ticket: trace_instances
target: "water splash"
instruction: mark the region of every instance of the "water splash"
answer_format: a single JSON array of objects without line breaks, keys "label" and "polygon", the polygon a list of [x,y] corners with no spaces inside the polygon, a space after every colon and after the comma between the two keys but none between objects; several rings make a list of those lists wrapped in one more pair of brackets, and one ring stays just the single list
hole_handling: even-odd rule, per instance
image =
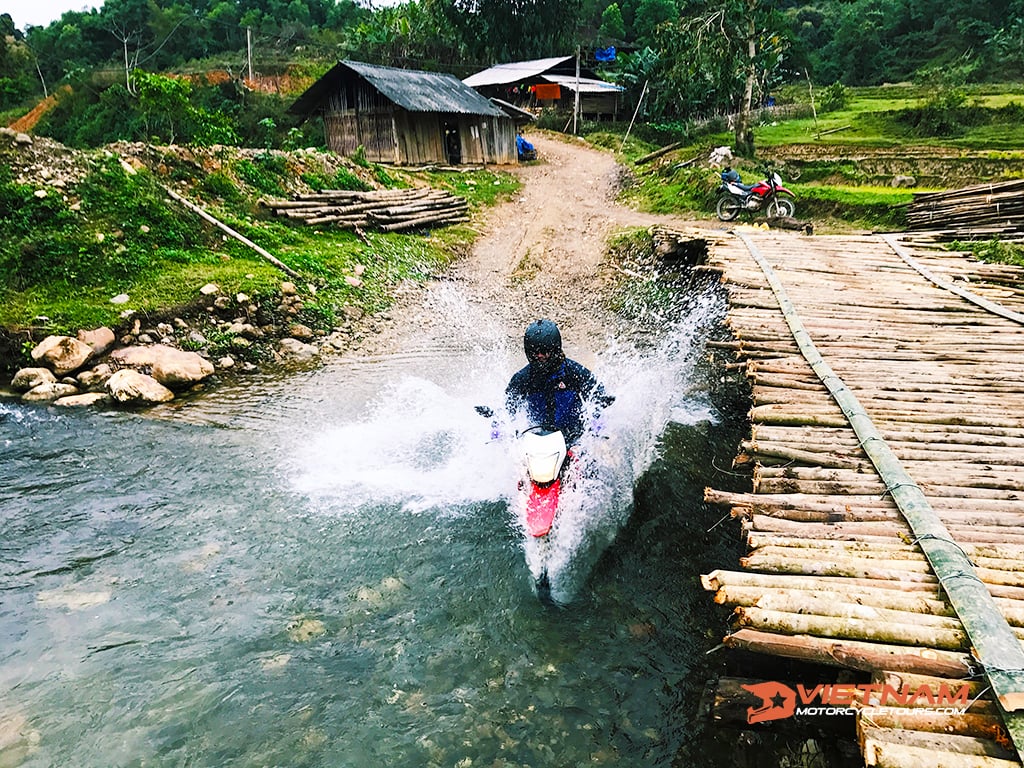
[{"label": "water splash", "polygon": [[634,485],[657,457],[662,433],[669,422],[692,424],[707,420],[716,424],[721,418],[707,396],[700,364],[710,332],[717,326],[725,307],[718,293],[709,291],[693,296],[684,317],[665,328],[656,347],[644,348],[625,342],[610,339],[593,370],[616,400],[601,416],[601,434],[586,433],[578,448],[591,467],[574,487],[568,488],[559,506],[559,515],[549,541],[534,540],[524,534],[526,561],[535,583],[546,575],[552,601],[566,605],[575,599],[603,551],[611,544],[632,513]]},{"label": "water splash", "polygon": [[632,512],[634,485],[657,456],[660,436],[669,422],[693,423],[718,419],[700,384],[699,364],[708,335],[722,314],[722,300],[711,291],[694,296],[683,319],[663,328],[654,347],[611,339],[595,356],[594,372],[617,401],[602,414],[603,433],[585,435],[578,448],[590,468],[576,485],[565,488],[553,532],[540,541],[526,535],[522,501],[518,486],[523,466],[513,434],[523,423],[504,426],[505,440],[491,440],[491,423],[474,412],[475,404],[499,405],[517,353],[495,327],[466,337],[476,339],[444,381],[431,381],[402,366],[423,370],[424,361],[403,357],[363,373],[391,380],[356,420],[324,427],[315,438],[297,450],[295,488],[321,501],[320,508],[337,515],[356,514],[385,503],[402,512],[455,516],[481,502],[505,500],[511,528],[520,532],[527,568],[534,582],[547,573],[553,601],[567,604],[576,597],[601,553],[609,546]]}]

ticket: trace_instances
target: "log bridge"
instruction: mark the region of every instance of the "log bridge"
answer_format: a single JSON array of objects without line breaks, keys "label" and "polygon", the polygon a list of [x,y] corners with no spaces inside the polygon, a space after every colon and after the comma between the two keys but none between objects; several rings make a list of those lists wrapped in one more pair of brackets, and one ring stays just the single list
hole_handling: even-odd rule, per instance
[{"label": "log bridge", "polygon": [[[735,608],[724,646],[842,668],[849,684],[839,697],[832,689],[798,689],[799,680],[786,683],[798,706],[836,704],[855,711],[857,737],[866,766],[1006,768],[1020,766],[1024,745],[1024,401],[1024,271],[937,249],[927,237],[884,235],[813,237],[751,228],[713,237],[704,269],[717,273],[729,295],[731,340],[711,344],[735,357],[728,365],[744,370],[752,390],[751,431],[734,463],[752,470],[751,493],[705,490],[705,501],[727,507],[740,519],[747,549],[736,570],[719,570],[700,577],[716,602]],[[736,710],[736,693],[746,696],[752,709],[770,705],[735,678],[720,679],[716,705]]]}]

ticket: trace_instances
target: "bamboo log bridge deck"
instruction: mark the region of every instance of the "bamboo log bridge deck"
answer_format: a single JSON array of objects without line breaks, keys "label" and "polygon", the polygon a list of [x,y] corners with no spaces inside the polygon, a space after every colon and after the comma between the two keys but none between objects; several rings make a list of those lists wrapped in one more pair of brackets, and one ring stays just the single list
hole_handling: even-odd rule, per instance
[{"label": "bamboo log bridge deck", "polygon": [[[1024,270],[983,265],[930,247],[928,242],[891,236],[806,237],[787,233],[741,230],[714,240],[705,269],[719,272],[731,299],[727,323],[734,339],[718,345],[734,352],[752,387],[751,432],[735,462],[753,468],[752,493],[706,492],[707,501],[727,506],[740,519],[749,551],[736,571],[721,570],[701,577],[717,602],[736,607],[726,646],[855,670],[863,676],[855,698],[858,737],[866,766],[1018,767],[1024,746],[1024,416]],[[957,691],[969,680],[973,686],[967,713],[922,712],[904,701],[888,712],[871,709],[884,685]]]}]

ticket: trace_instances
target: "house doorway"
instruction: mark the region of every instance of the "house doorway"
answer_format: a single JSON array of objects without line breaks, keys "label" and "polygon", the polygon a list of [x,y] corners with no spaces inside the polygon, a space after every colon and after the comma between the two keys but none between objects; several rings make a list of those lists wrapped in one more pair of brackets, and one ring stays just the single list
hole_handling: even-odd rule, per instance
[{"label": "house doorway", "polygon": [[444,123],[442,127],[443,137],[443,143],[448,163],[452,165],[457,165],[462,163],[461,140],[457,126],[449,123]]}]

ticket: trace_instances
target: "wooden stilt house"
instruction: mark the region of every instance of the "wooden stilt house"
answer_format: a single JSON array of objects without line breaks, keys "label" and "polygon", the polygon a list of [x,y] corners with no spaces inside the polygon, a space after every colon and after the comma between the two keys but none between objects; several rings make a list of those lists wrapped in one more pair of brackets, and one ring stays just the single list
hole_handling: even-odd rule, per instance
[{"label": "wooden stilt house", "polygon": [[342,60],[302,94],[288,111],[306,118],[319,114],[323,119],[328,149],[349,156],[362,146],[368,161],[398,165],[440,164],[512,164],[517,162],[514,121],[505,112],[452,75],[395,68]]}]

